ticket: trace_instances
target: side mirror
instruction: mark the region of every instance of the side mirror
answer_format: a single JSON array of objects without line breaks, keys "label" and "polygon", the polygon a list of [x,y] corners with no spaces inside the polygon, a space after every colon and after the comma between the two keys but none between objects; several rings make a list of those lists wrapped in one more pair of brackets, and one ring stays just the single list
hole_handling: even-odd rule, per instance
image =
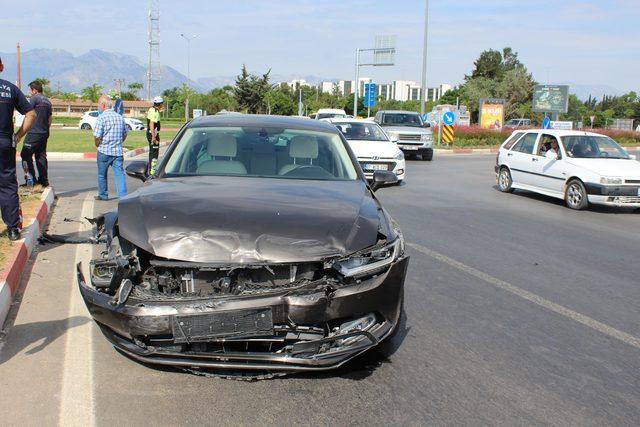
[{"label": "side mirror", "polygon": [[389,136],[391,142],[396,143],[398,142],[399,138],[397,134],[391,134],[390,137]]},{"label": "side mirror", "polygon": [[375,191],[379,188],[385,185],[394,184],[398,182],[397,176],[393,172],[389,171],[375,171],[373,175],[373,181],[371,185],[372,190]]},{"label": "side mirror", "polygon": [[423,125],[424,128],[430,128],[431,126],[432,125],[428,122],[424,122]]},{"label": "side mirror", "polygon": [[147,180],[148,176],[147,173],[148,163],[145,161],[132,161],[125,169],[126,174],[131,177],[142,180],[143,182]]}]

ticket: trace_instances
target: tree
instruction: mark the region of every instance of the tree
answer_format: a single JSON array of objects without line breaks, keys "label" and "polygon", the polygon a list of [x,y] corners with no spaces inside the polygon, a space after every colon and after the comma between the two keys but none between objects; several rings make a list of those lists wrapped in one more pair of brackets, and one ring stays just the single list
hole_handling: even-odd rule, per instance
[{"label": "tree", "polygon": [[261,113],[265,112],[265,105],[264,98],[267,92],[271,91],[271,86],[269,83],[269,78],[270,70],[260,77],[249,73],[244,64],[241,73],[236,79],[236,86],[234,90],[235,97],[238,105],[238,108],[248,113],[253,114]]},{"label": "tree", "polygon": [[102,91],[103,87],[95,83],[90,86],[86,87],[81,90],[81,95],[83,99],[88,100],[92,102],[97,102],[101,95],[102,95]]},{"label": "tree", "polygon": [[43,87],[43,92],[47,97],[51,97],[53,94],[49,86],[50,84],[50,80],[44,77],[39,77],[34,79],[34,82],[36,82],[40,83]]},{"label": "tree", "polygon": [[474,69],[471,75],[465,77],[467,81],[476,78],[501,79],[504,72],[502,56],[500,52],[490,49],[490,50],[482,52],[479,57],[474,63]]},{"label": "tree", "polygon": [[128,85],[129,92],[132,93],[137,99],[138,95],[137,94],[139,90],[140,90],[143,88],[143,84],[138,82],[133,82]]}]

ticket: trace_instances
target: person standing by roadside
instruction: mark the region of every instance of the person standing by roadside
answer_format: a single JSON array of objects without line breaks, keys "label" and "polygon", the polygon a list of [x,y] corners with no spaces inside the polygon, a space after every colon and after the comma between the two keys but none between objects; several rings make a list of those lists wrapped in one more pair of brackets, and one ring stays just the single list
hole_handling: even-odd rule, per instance
[{"label": "person standing by roadside", "polygon": [[98,116],[95,126],[94,133],[94,141],[97,148],[97,163],[98,173],[97,177],[98,189],[98,193],[95,197],[96,200],[108,200],[108,168],[112,167],[115,178],[116,191],[119,198],[123,197],[127,194],[126,181],[123,165],[123,144],[127,136],[127,130],[124,118],[113,110],[113,101],[107,97],[103,97],[100,101],[100,108],[104,112]]},{"label": "person standing by roadside", "polygon": [[[37,116],[34,124],[30,130],[26,135],[21,153],[22,164],[25,174],[26,185],[32,185],[36,183],[45,187],[49,186],[48,177],[48,165],[46,151],[47,142],[49,137],[50,129],[52,118],[52,107],[51,103],[43,94],[43,86],[39,81],[34,81],[29,84],[31,95],[29,101]],[[38,177],[36,181],[35,177],[35,172],[33,158],[35,154]]]},{"label": "person standing by roadside", "polygon": [[[21,223],[17,180],[16,173],[16,146],[31,128],[36,118],[36,114],[31,105],[19,88],[6,80],[0,79],[0,208],[2,218],[6,225],[9,239],[13,241],[20,239]],[[22,125],[14,135],[14,126],[13,119],[14,109],[25,116]],[[5,69],[0,59],[0,73]]]},{"label": "person standing by roadside", "polygon": [[149,145],[149,158],[148,169],[149,175],[154,175],[159,153],[160,135],[159,137],[161,114],[164,108],[164,102],[162,97],[158,96],[153,99],[153,106],[148,109],[147,116],[147,124],[146,135]]}]

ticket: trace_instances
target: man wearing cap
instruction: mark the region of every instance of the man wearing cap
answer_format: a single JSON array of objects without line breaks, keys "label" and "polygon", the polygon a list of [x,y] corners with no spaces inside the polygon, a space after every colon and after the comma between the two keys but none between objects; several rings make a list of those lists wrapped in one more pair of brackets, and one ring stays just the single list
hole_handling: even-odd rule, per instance
[{"label": "man wearing cap", "polygon": [[[16,174],[16,146],[31,128],[36,118],[36,114],[29,102],[17,86],[0,78],[0,207],[2,218],[6,225],[9,239],[14,241],[19,239],[21,225],[17,179]],[[14,126],[13,119],[14,109],[25,116],[22,125],[14,135]],[[0,72],[5,70],[0,57]]]},{"label": "man wearing cap", "polygon": [[107,179],[109,166],[113,169],[115,180],[117,194],[119,198],[123,197],[127,194],[126,181],[123,165],[123,144],[127,136],[127,130],[124,118],[113,110],[113,101],[107,96],[99,98],[99,109],[103,111],[98,117],[94,129],[94,141],[97,148],[97,158],[98,174],[97,178],[98,188],[98,193],[95,197],[96,200],[108,200],[108,183]]},{"label": "man wearing cap", "polygon": [[150,175],[154,175],[159,153],[159,149],[160,139],[159,134],[160,128],[161,112],[164,108],[163,101],[163,97],[158,96],[153,99],[153,106],[148,109],[147,116],[147,124],[146,135],[149,145],[149,159],[148,170]]}]

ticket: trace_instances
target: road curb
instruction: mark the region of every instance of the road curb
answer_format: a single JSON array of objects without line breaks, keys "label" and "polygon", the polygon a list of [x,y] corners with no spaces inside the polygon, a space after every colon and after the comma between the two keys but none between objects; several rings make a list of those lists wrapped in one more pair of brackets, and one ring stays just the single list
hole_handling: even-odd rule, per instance
[{"label": "road curb", "polygon": [[498,152],[498,148],[471,149],[467,148],[454,148],[452,149],[435,149],[434,152],[440,155],[451,155],[472,154],[492,154]]},{"label": "road curb", "polygon": [[40,204],[36,210],[36,214],[22,230],[22,239],[15,243],[11,254],[8,258],[0,275],[0,330],[4,323],[14,297],[17,291],[26,264],[36,244],[51,210],[55,195],[53,188],[47,187],[42,194]]}]

